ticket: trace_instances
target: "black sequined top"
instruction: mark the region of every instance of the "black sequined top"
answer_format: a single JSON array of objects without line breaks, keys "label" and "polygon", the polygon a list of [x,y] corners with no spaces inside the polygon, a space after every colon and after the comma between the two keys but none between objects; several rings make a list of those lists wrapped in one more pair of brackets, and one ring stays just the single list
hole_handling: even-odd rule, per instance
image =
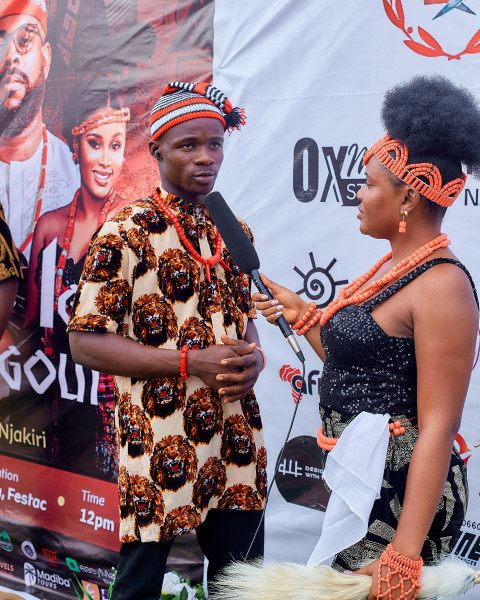
[{"label": "black sequined top", "polygon": [[410,418],[416,415],[416,395],[417,375],[414,342],[413,338],[406,337],[400,338],[387,335],[369,314],[373,309],[428,269],[440,263],[453,263],[465,271],[471,282],[478,305],[478,301],[470,274],[462,264],[452,259],[437,258],[420,265],[375,297],[361,305],[352,305],[344,307],[334,314],[321,329],[321,338],[326,357],[319,386],[320,402],[323,415],[328,416],[334,411],[341,414],[343,422],[364,411],[379,414],[404,415]]}]

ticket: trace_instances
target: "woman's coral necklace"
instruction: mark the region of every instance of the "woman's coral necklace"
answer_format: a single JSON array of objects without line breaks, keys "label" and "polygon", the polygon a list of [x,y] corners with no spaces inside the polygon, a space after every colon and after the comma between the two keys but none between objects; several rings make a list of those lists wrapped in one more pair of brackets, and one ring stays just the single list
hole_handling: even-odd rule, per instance
[{"label": "woman's coral necklace", "polygon": [[450,243],[446,234],[442,234],[423,246],[401,261],[391,269],[382,277],[374,281],[357,294],[357,290],[363,286],[380,268],[384,263],[391,259],[393,253],[389,253],[375,264],[371,269],[348,285],[340,291],[338,297],[327,306],[321,315],[320,324],[323,325],[339,310],[345,306],[365,301],[372,296],[377,293],[380,289],[399,277],[406,271],[414,267],[438,249],[447,247]]},{"label": "woman's coral necklace", "polygon": [[220,257],[221,253],[222,239],[219,232],[217,230],[216,245],[216,250],[214,255],[206,259],[197,252],[186,236],[176,216],[166,205],[162,200],[160,195],[157,189],[154,189],[152,196],[156,201],[161,210],[170,218],[183,244],[189,253],[205,267],[207,281],[211,282],[210,269],[218,263],[225,269],[230,271],[231,270]]},{"label": "woman's coral necklace", "polygon": [[43,142],[39,187],[37,195],[36,210],[33,224],[30,232],[25,240],[19,248],[21,252],[24,252],[32,240],[35,228],[41,213],[45,183],[47,158],[48,145],[47,140],[47,132],[45,124],[43,124],[42,138]]},{"label": "woman's coral necklace", "polygon": [[[58,299],[62,289],[62,279],[73,233],[77,208],[78,199],[80,194],[80,187],[76,192],[73,201],[72,201],[65,234],[61,253],[56,268],[56,273],[54,291],[54,304],[56,310],[57,309]],[[109,211],[115,200],[116,196],[115,190],[112,190],[108,196],[104,204],[97,223],[97,229],[105,223]]]}]

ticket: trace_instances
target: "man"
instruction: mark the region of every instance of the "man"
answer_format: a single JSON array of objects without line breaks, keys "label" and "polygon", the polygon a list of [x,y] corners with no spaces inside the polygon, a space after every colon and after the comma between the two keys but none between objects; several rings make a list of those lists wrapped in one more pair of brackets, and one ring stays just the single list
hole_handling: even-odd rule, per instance
[{"label": "man", "polygon": [[2,205],[0,203],[0,337],[2,336],[11,313],[14,303],[18,285],[18,281],[22,278],[20,263],[17,252],[12,240],[9,228],[5,221]]},{"label": "man", "polygon": [[87,367],[115,375],[117,402],[116,424],[119,443],[120,534],[122,545],[112,600],[159,599],[167,557],[174,538],[195,528],[201,549],[209,561],[208,581],[232,559],[254,558],[263,555],[263,528],[257,536],[266,490],[266,456],[258,408],[252,389],[264,362],[253,320],[254,313],[248,278],[237,269],[214,226],[202,200],[212,190],[223,159],[224,130],[241,127],[244,117],[219,90],[205,83],[191,84],[176,82],[167,86],[151,113],[150,153],[158,162],[162,187],[154,190],[151,195],[124,208],[117,216],[104,225],[92,241],[69,324],[70,344],[74,360]]},{"label": "man", "polygon": [[78,167],[74,164],[67,145],[47,130],[43,122],[42,107],[45,91],[45,81],[49,73],[51,58],[50,45],[46,42],[47,28],[47,14],[44,0],[0,0],[0,196],[15,243],[28,262],[34,229],[39,217],[45,212],[71,202],[79,183]]}]

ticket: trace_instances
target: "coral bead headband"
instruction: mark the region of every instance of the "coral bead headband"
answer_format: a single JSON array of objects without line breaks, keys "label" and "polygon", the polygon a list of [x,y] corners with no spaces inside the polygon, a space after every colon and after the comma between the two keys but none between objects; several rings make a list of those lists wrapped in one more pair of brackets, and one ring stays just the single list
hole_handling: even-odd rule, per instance
[{"label": "coral bead headband", "polygon": [[157,140],[166,130],[182,122],[195,118],[212,117],[221,121],[225,130],[239,129],[246,121],[243,109],[233,108],[227,97],[219,90],[213,86],[204,82],[196,83],[171,82],[164,89],[162,95],[151,111],[150,120],[151,136],[153,140]]},{"label": "coral bead headband", "polygon": [[75,138],[88,132],[97,127],[118,122],[126,122],[130,120],[130,111],[128,107],[126,107],[119,109],[114,109],[109,106],[97,113],[91,118],[72,129],[72,134]]},{"label": "coral bead headband", "polygon": [[[442,206],[447,207],[451,206],[464,187],[467,177],[464,172],[461,177],[451,181],[442,186],[442,180],[439,168],[430,163],[407,164],[409,152],[407,146],[401,141],[391,139],[387,133],[383,138],[376,142],[364,155],[363,164],[365,165],[373,155],[390,171],[408,185],[417,190],[428,199]],[[427,177],[428,183],[419,179],[420,176]],[[390,156],[389,152],[395,152],[395,157]]]}]

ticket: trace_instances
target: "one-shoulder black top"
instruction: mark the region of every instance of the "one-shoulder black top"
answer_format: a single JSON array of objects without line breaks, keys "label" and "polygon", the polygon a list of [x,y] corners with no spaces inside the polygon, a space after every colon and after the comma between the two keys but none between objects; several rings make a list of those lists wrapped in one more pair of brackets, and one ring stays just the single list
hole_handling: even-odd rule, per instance
[{"label": "one-shoulder black top", "polygon": [[319,386],[320,404],[327,414],[332,411],[342,414],[342,420],[347,420],[365,410],[372,413],[403,414],[410,418],[416,414],[416,384],[417,374],[414,343],[413,338],[390,336],[383,331],[370,314],[373,309],[429,269],[438,264],[451,263],[463,269],[470,279],[478,306],[478,301],[472,279],[466,268],[456,260],[445,258],[436,258],[420,265],[379,294],[361,305],[352,305],[344,307],[332,316],[328,322],[321,328],[321,338],[326,357]]}]

